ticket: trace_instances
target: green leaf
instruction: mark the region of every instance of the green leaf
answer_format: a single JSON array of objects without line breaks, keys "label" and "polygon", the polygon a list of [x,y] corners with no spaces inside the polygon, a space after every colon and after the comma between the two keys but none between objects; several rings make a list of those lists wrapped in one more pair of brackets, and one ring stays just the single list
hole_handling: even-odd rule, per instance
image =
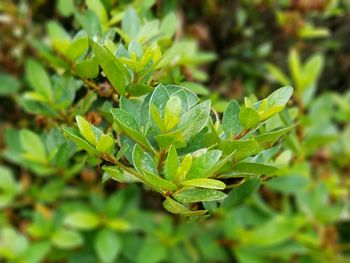
[{"label": "green leaf", "polygon": [[207,124],[208,123],[211,106],[211,100],[207,100],[195,106],[187,112],[186,113],[182,115],[181,120],[179,125],[179,129],[183,132],[183,135],[186,141],[201,131]]},{"label": "green leaf", "polygon": [[20,135],[20,137],[22,148],[25,152],[27,157],[32,157],[32,159],[36,160],[43,163],[47,162],[47,158],[48,158],[46,149],[42,141],[38,135],[30,131],[25,129],[26,130],[21,130]]},{"label": "green leaf", "polygon": [[289,86],[287,86],[276,90],[267,97],[267,103],[269,108],[275,106],[283,106],[287,104],[293,93],[293,88]]},{"label": "green leaf", "polygon": [[88,38],[86,34],[87,33],[80,35],[79,35],[75,38],[69,46],[67,50],[67,56],[71,61],[75,61],[78,58],[85,53],[88,48]]},{"label": "green leaf", "polygon": [[52,243],[57,247],[61,249],[72,249],[81,246],[84,242],[82,235],[78,232],[71,230],[64,229],[60,229],[55,232],[54,233],[51,238]]},{"label": "green leaf", "polygon": [[177,130],[166,134],[162,134],[155,136],[155,139],[160,148],[164,149],[168,149],[170,146],[174,146],[176,148],[180,148],[186,146],[185,139],[183,134],[184,133],[179,130]]},{"label": "green leaf", "polygon": [[12,202],[13,198],[19,193],[21,189],[20,185],[16,183],[15,179],[11,171],[4,167],[0,166],[0,209],[4,208],[5,207]]},{"label": "green leaf", "polygon": [[82,117],[80,116],[76,116],[76,118],[75,118],[80,132],[83,137],[90,143],[94,145],[96,145],[97,141],[93,128],[92,124],[91,124]]},{"label": "green leaf", "polygon": [[59,0],[57,3],[57,9],[61,15],[67,17],[73,14],[73,13],[75,9],[74,4],[74,0]]},{"label": "green leaf", "polygon": [[64,218],[64,224],[73,228],[84,230],[90,230],[95,228],[101,223],[100,220],[97,215],[91,212],[87,211],[76,211],[71,213]]},{"label": "green leaf", "polygon": [[138,143],[146,147],[150,148],[149,142],[147,140],[141,133],[137,124],[136,121],[133,116],[124,110],[120,109],[111,109],[111,113],[112,113],[114,119],[123,132]]},{"label": "green leaf", "polygon": [[220,151],[221,150],[222,150],[224,155],[230,155],[234,152],[234,158],[235,160],[239,160],[243,159],[248,156],[253,155],[259,152],[260,147],[256,140],[253,138],[245,140],[225,140],[221,142],[218,147]]},{"label": "green leaf", "polygon": [[140,175],[143,182],[150,186],[154,190],[164,194],[169,191],[171,192],[177,189],[176,185],[171,182],[165,180],[155,174],[156,170],[154,164],[153,158],[147,153],[142,150],[140,146],[136,144],[133,150],[132,157],[133,163],[135,168]]},{"label": "green leaf", "polygon": [[324,59],[322,55],[316,54],[317,55],[313,55],[310,59],[308,59],[303,68],[303,72],[302,85],[303,89],[305,89],[309,88],[316,83],[317,80],[320,75],[322,70],[324,66]]},{"label": "green leaf", "polygon": [[114,139],[109,135],[102,134],[99,139],[96,145],[96,149],[101,152],[108,152],[110,148],[114,145]]},{"label": "green leaf", "polygon": [[166,132],[171,130],[178,124],[180,120],[181,106],[181,101],[179,97],[175,95],[173,96],[171,96],[165,106],[164,113],[164,122],[165,130]]},{"label": "green leaf", "polygon": [[247,180],[242,184],[236,187],[228,194],[227,198],[223,201],[221,206],[224,208],[230,208],[234,206],[239,205],[247,198],[255,192],[258,188],[260,184],[260,180],[256,178],[252,178]]},{"label": "green leaf", "polygon": [[288,126],[290,127],[283,128],[279,128],[270,132],[261,134],[255,137],[255,139],[258,143],[264,147],[269,147],[275,143],[278,139],[290,131],[294,126]]},{"label": "green leaf", "polygon": [[288,59],[289,67],[292,77],[295,83],[297,88],[300,89],[300,84],[302,80],[302,70],[301,63],[300,59],[299,54],[296,49],[291,49],[289,53]]},{"label": "green leaf", "polygon": [[213,172],[215,172],[213,168],[218,168],[214,166],[216,165],[219,160],[222,154],[222,152],[218,150],[211,150],[194,159],[193,162],[192,166],[187,176],[187,179],[205,178],[211,176]]},{"label": "green leaf", "polygon": [[51,83],[49,77],[47,73],[41,64],[35,60],[32,59],[28,59],[25,66],[26,73],[26,77],[28,80],[32,88],[37,92],[42,95],[49,100],[51,100],[53,96]]},{"label": "green leaf", "polygon": [[138,178],[131,174],[121,168],[114,166],[103,166],[103,168],[102,168],[110,177],[116,181],[123,183],[127,183],[140,182],[140,181]]},{"label": "green leaf", "polygon": [[168,152],[167,158],[166,158],[164,166],[164,176],[166,180],[170,181],[174,179],[176,175],[176,172],[179,166],[179,160],[176,149],[174,146],[171,146]]},{"label": "green leaf", "polygon": [[80,62],[77,62],[76,65],[76,70],[79,76],[85,79],[92,79],[97,77],[99,73],[99,67],[97,62],[95,58],[91,59],[86,59]]},{"label": "green leaf", "polygon": [[104,7],[102,2],[99,0],[86,0],[86,5],[87,3],[88,8],[94,12],[98,18],[101,24],[102,25],[106,25],[108,22],[108,16],[106,11]]},{"label": "green leaf", "polygon": [[274,175],[277,170],[278,172],[278,167],[271,165],[260,163],[255,163],[243,162],[239,162],[241,163],[237,163],[232,169],[232,171],[239,173],[247,174],[266,175]]},{"label": "green leaf", "polygon": [[47,29],[53,48],[60,52],[61,54],[66,55],[66,53],[71,41],[71,39],[69,35],[65,30],[58,22],[54,21],[51,21],[47,23]]},{"label": "green leaf", "polygon": [[231,137],[239,134],[243,129],[240,123],[239,119],[240,107],[236,100],[231,100],[227,106],[223,114],[222,126],[227,139],[228,138],[232,138]]},{"label": "green leaf", "polygon": [[94,247],[96,251],[98,258],[103,262],[114,262],[117,258],[121,251],[122,245],[120,239],[113,231],[106,229],[101,229],[97,234],[95,238]]},{"label": "green leaf", "polygon": [[150,107],[150,113],[152,117],[153,120],[159,129],[163,132],[165,131],[164,122],[160,114],[160,113],[157,108],[153,103]]},{"label": "green leaf", "polygon": [[220,191],[211,189],[187,189],[174,193],[174,198],[178,201],[182,203],[191,203],[209,201],[218,201],[222,200],[226,198],[226,194]]},{"label": "green leaf", "polygon": [[80,135],[79,131],[73,128],[65,127],[63,127],[64,132],[66,136],[70,139],[76,144],[80,147],[88,152],[88,153],[93,155],[98,153],[97,152],[96,149],[90,144]]},{"label": "green leaf", "polygon": [[218,180],[205,178],[197,178],[199,179],[194,179],[186,180],[182,182],[182,185],[187,186],[197,187],[200,188],[217,189],[221,190],[226,188],[226,184]]},{"label": "green leaf", "polygon": [[243,127],[247,129],[250,129],[255,127],[259,124],[260,120],[260,116],[258,112],[252,108],[245,108],[241,110],[239,114],[239,120]]},{"label": "green leaf", "polygon": [[163,207],[168,211],[171,213],[186,216],[196,216],[203,215],[207,213],[207,210],[200,210],[192,211],[187,208],[178,202],[169,197],[168,197],[164,200],[163,205]]},{"label": "green leaf", "polygon": [[123,18],[122,21],[122,31],[123,31],[129,36],[131,40],[135,38],[139,32],[141,27],[141,22],[136,12],[133,8],[129,7],[125,13]]},{"label": "green leaf", "polygon": [[129,73],[123,65],[114,54],[113,54],[108,50],[103,47],[99,44],[95,42],[92,47],[96,57],[97,61],[102,68],[108,79],[116,90],[120,95],[124,95],[126,87],[129,81]]},{"label": "green leaf", "polygon": [[273,65],[268,63],[266,66],[271,75],[281,84],[286,86],[291,85],[291,81],[288,78],[280,69]]},{"label": "green leaf", "polygon": [[297,217],[291,217],[277,216],[266,223],[256,228],[251,230],[247,230],[242,233],[242,238],[241,240],[244,245],[254,245],[262,247],[266,247],[275,246],[284,242],[291,238],[295,234],[296,234],[299,229],[303,224],[302,220]]},{"label": "green leaf", "polygon": [[20,83],[17,79],[12,76],[8,74],[6,74],[0,73],[0,96],[5,96],[10,95],[17,92],[20,86]]},{"label": "green leaf", "polygon": [[160,25],[159,32],[167,37],[167,38],[171,38],[174,34],[179,24],[178,20],[175,13],[173,12],[169,12],[162,21]]}]

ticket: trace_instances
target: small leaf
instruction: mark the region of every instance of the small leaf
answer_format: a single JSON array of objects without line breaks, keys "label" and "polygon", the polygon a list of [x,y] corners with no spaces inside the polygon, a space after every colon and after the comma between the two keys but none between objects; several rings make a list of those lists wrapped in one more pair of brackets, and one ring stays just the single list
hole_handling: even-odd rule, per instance
[{"label": "small leaf", "polygon": [[51,238],[52,243],[57,247],[61,249],[72,249],[81,246],[84,242],[82,235],[78,232],[72,230],[60,229],[58,231],[54,232],[54,233]]},{"label": "small leaf", "polygon": [[186,113],[182,115],[181,120],[179,126],[179,128],[183,133],[185,140],[189,140],[192,137],[200,132],[207,124],[209,119],[209,115],[211,107],[211,100],[207,100],[195,106],[187,112]]},{"label": "small leaf", "polygon": [[73,228],[84,230],[90,230],[95,228],[100,224],[100,220],[97,216],[97,215],[91,212],[87,211],[78,211],[71,213],[64,218],[64,224]]},{"label": "small leaf", "polygon": [[82,117],[80,116],[76,116],[76,118],[75,118],[80,132],[83,137],[90,143],[94,145],[96,145],[97,141],[91,124]]},{"label": "small leaf", "polygon": [[174,180],[177,184],[180,184],[186,178],[187,174],[190,169],[192,165],[192,156],[191,154],[187,154],[183,159],[179,167],[176,172],[176,174]]},{"label": "small leaf", "polygon": [[187,186],[197,187],[200,188],[217,189],[221,190],[226,188],[226,184],[218,180],[205,178],[197,178],[199,179],[194,179],[186,180],[182,182],[182,185]]},{"label": "small leaf", "polygon": [[179,97],[177,96],[171,96],[166,104],[164,111],[164,120],[165,132],[172,130],[179,122],[180,121],[181,105],[181,101]]},{"label": "small leaf", "polygon": [[131,7],[127,9],[122,20],[122,30],[132,39],[134,39],[136,37],[140,30],[141,26],[141,22],[136,12],[133,8],[131,8]]},{"label": "small leaf", "polygon": [[132,157],[133,163],[143,182],[150,186],[154,190],[164,194],[169,191],[171,192],[177,189],[176,185],[171,182],[165,180],[160,177],[154,173],[156,169],[155,169],[152,157],[147,153],[142,150],[140,146],[136,144],[133,150]]},{"label": "small leaf", "polygon": [[243,162],[239,162],[241,163],[237,163],[232,169],[234,172],[239,173],[249,174],[266,175],[273,175],[278,169],[278,167],[272,165],[260,163],[255,163]]},{"label": "small leaf", "polygon": [[93,50],[96,56],[97,61],[102,68],[108,79],[116,90],[120,95],[124,95],[126,87],[129,81],[129,73],[123,65],[114,54],[97,43],[93,43]]},{"label": "small leaf", "polygon": [[98,18],[100,22],[100,24],[104,25],[108,23],[108,16],[103,4],[100,0],[86,0],[86,3],[89,9],[93,11]]},{"label": "small leaf", "polygon": [[114,139],[109,135],[102,134],[99,139],[96,145],[96,149],[101,152],[108,152],[111,147],[112,147],[114,143]]},{"label": "small leaf", "polygon": [[105,228],[100,230],[97,234],[95,238],[94,247],[96,251],[98,258],[103,262],[114,262],[117,258],[121,251],[121,247],[122,247],[120,239],[114,232]]},{"label": "small leaf", "polygon": [[275,106],[285,106],[291,97],[293,93],[293,88],[289,86],[287,86],[276,90],[267,97],[268,106],[269,108]]},{"label": "small leaf", "polygon": [[30,131],[25,129],[26,130],[21,130],[20,134],[20,138],[22,147],[22,149],[27,153],[34,157],[33,158],[37,160],[45,163],[46,162],[48,157],[47,154],[45,147],[43,143],[38,135]]},{"label": "small leaf", "polygon": [[163,207],[168,211],[171,213],[186,216],[196,216],[203,215],[207,213],[207,210],[202,210],[192,211],[187,208],[178,202],[176,201],[171,198],[167,197],[164,201],[163,203]]},{"label": "small leaf", "polygon": [[98,76],[99,72],[99,67],[97,62],[95,58],[91,59],[86,59],[80,62],[77,62],[76,65],[76,69],[79,76],[85,79],[92,79]]},{"label": "small leaf", "polygon": [[225,140],[220,143],[218,148],[223,151],[224,155],[230,155],[234,152],[234,159],[236,160],[240,160],[248,156],[256,154],[259,152],[260,147],[256,140],[253,137],[252,139],[242,140]]},{"label": "small leaf", "polygon": [[187,178],[189,179],[204,178],[208,177],[212,175],[213,169],[215,165],[219,160],[222,154],[222,152],[218,150],[211,150],[194,159],[193,162],[192,166],[188,174]]},{"label": "small leaf", "polygon": [[41,64],[35,60],[31,59],[29,59],[26,64],[26,77],[28,80],[33,89],[50,100],[53,96],[51,83],[49,77],[47,73]]},{"label": "small leaf", "polygon": [[97,152],[95,148],[84,139],[76,129],[67,127],[63,127],[64,132],[66,136],[70,139],[76,144],[80,147],[85,150],[90,154],[97,154]]},{"label": "small leaf", "polygon": [[166,158],[164,166],[164,176],[166,180],[170,181],[174,179],[176,175],[176,172],[179,166],[179,160],[176,149],[174,146],[171,146],[168,152],[167,158]]},{"label": "small leaf", "polygon": [[111,112],[115,121],[116,121],[118,125],[124,133],[137,142],[142,145],[148,147],[150,147],[149,143],[146,138],[142,135],[136,122],[136,121],[132,115],[126,111],[121,109],[111,109]]},{"label": "small leaf", "polygon": [[116,181],[123,183],[127,183],[140,182],[140,181],[138,178],[124,170],[118,167],[112,166],[103,166],[103,168],[102,168],[110,177]]},{"label": "small leaf", "polygon": [[85,53],[88,48],[88,39],[86,34],[85,32],[85,36],[83,35],[81,35],[74,39],[68,48],[67,52],[67,56],[71,61],[75,61],[78,58]]},{"label": "small leaf", "polygon": [[281,84],[286,86],[291,85],[291,81],[288,78],[280,69],[275,66],[271,64],[267,64],[266,66],[271,75]]},{"label": "small leaf", "polygon": [[259,123],[260,119],[260,116],[258,112],[252,108],[245,108],[241,110],[239,114],[239,120],[241,124],[242,124],[244,128],[249,129],[256,127]]},{"label": "small leaf", "polygon": [[160,113],[157,108],[153,103],[150,107],[150,113],[153,120],[159,129],[163,132],[165,131],[164,122],[160,114]]},{"label": "small leaf", "polygon": [[222,126],[226,136],[226,138],[231,138],[231,137],[236,135],[243,131],[243,127],[240,125],[239,116],[240,111],[240,107],[236,100],[231,100],[227,106],[225,110],[223,115]]},{"label": "small leaf", "polygon": [[222,200],[226,198],[226,194],[220,191],[211,189],[186,189],[175,193],[174,196],[175,199],[182,203],[191,203],[209,201],[218,201]]},{"label": "small leaf", "polygon": [[269,147],[275,143],[278,139],[290,131],[295,126],[288,126],[290,127],[276,129],[270,132],[261,134],[255,137],[255,139],[258,143],[264,147]]}]

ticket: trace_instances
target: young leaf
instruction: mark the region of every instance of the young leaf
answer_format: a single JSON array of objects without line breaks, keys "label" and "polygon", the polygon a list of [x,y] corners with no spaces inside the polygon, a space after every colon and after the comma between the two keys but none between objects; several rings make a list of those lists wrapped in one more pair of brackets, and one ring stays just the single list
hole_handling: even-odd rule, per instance
[{"label": "young leaf", "polygon": [[76,116],[76,120],[79,130],[81,134],[87,141],[93,145],[96,145],[97,141],[96,137],[94,133],[92,125],[82,117],[80,116]]},{"label": "young leaf", "polygon": [[260,120],[260,116],[258,112],[252,108],[245,108],[241,110],[239,114],[239,120],[242,125],[245,129],[250,129],[255,127],[259,124]]},{"label": "young leaf", "polygon": [[209,201],[218,201],[222,200],[226,198],[226,194],[220,191],[211,189],[186,189],[175,193],[174,196],[175,199],[182,203],[191,203]]},{"label": "young leaf", "polygon": [[181,105],[181,101],[179,97],[177,96],[171,96],[166,104],[164,111],[164,120],[165,132],[172,130],[179,122],[180,121]]},{"label": "young leaf", "polygon": [[289,86],[287,86],[279,89],[270,94],[267,98],[268,107],[279,106],[285,106],[291,97],[293,93],[293,88]]},{"label": "young leaf", "polygon": [[167,158],[166,158],[164,166],[164,176],[166,180],[170,181],[174,179],[176,175],[176,172],[179,166],[179,159],[176,150],[177,149],[173,146],[171,146],[168,152]]},{"label": "young leaf", "polygon": [[99,139],[96,145],[96,149],[101,152],[108,152],[108,150],[112,147],[114,143],[114,139],[109,135],[102,134]]},{"label": "young leaf", "polygon": [[67,127],[63,127],[64,132],[66,136],[70,139],[76,144],[80,147],[88,152],[88,153],[93,155],[98,153],[97,152],[96,149],[84,139],[76,129]]},{"label": "young leaf", "polygon": [[218,180],[205,178],[197,178],[199,179],[194,179],[186,180],[182,182],[182,185],[187,186],[197,187],[200,188],[217,189],[221,190],[226,188],[226,184]]},{"label": "young leaf", "polygon": [[153,103],[150,107],[150,113],[153,120],[159,129],[163,132],[165,131],[164,122],[160,114],[160,113],[157,108]]}]

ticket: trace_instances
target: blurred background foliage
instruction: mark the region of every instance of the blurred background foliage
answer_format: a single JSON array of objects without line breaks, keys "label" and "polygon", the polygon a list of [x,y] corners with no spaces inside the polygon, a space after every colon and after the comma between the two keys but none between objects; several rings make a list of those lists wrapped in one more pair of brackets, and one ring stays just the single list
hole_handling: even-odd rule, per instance
[{"label": "blurred background foliage", "polygon": [[[240,262],[244,263],[285,262],[350,262],[350,90],[350,47],[349,43],[350,19],[350,2],[346,0],[248,0],[128,1],[101,0],[13,1],[3,0],[0,4],[0,136],[1,156],[0,181],[0,262]],[[230,98],[241,100],[247,94],[252,101],[265,96],[281,85],[292,85],[295,89],[293,105],[295,116],[282,115],[275,117],[275,126],[280,122],[290,124],[297,115],[298,124],[293,132],[287,136],[276,161],[282,166],[280,176],[267,181],[260,187],[254,176],[244,179],[238,176],[235,181],[236,187],[207,220],[193,222],[170,215],[161,208],[158,196],[135,185],[126,185],[110,181],[101,184],[101,171],[61,135],[57,124],[61,121],[70,123],[76,114],[86,115],[90,122],[97,124],[107,117],[105,98],[116,99],[105,78],[99,79],[97,86],[89,81],[94,71],[79,71],[77,64],[93,65],[93,58],[88,57],[76,62],[73,47],[69,57],[65,57],[74,35],[82,28],[90,35],[99,34],[111,28],[120,28],[108,38],[127,44],[133,29],[122,28],[121,22],[130,12],[130,6],[137,13],[142,34],[137,36],[143,50],[142,40],[164,29],[166,37],[158,39],[152,57],[156,58],[158,46],[164,55],[162,69],[151,76],[150,86],[159,82],[181,84],[202,96],[211,98],[218,113],[223,112]],[[48,101],[39,96],[51,91],[32,91],[29,72],[38,61],[49,69],[55,97]],[[149,25],[154,19],[165,21],[161,27]],[[86,74],[83,82],[72,77]],[[262,158],[274,153],[265,151]],[[66,89],[61,95],[57,90],[61,88]],[[112,41],[109,48],[115,51]],[[82,84],[89,89],[81,89]]]}]

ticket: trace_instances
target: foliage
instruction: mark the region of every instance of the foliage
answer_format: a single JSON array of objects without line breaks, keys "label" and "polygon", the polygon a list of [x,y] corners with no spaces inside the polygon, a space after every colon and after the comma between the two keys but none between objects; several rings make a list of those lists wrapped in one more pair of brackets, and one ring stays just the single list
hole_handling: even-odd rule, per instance
[{"label": "foliage", "polygon": [[[242,0],[232,4],[207,1],[199,7],[193,2],[159,1],[58,0],[54,1],[21,1],[17,8],[10,0],[0,4],[0,10],[5,11],[4,40],[0,40],[1,52],[9,45],[12,52],[0,56],[5,72],[0,74],[1,147],[0,186],[0,261],[11,262],[304,262],[348,262],[349,187],[350,139],[350,94],[336,92],[321,81],[334,58],[329,54],[332,30],[326,22],[334,17],[341,17],[348,7],[333,0],[321,8],[306,5],[304,1],[249,2]],[[223,18],[220,29],[209,32],[215,47],[206,46],[218,54],[200,49],[199,44],[205,45],[205,38],[189,39],[187,35],[197,31],[189,23],[197,21],[200,11],[203,15],[204,26],[215,27],[216,19]],[[228,81],[238,77],[243,79],[246,97],[232,93]],[[277,44],[282,41],[271,28],[265,14],[274,11],[274,22],[285,36],[282,50]],[[229,10],[234,10],[234,27],[227,27]],[[225,43],[221,48],[220,33],[227,33]],[[290,21],[299,21],[291,32]],[[17,28],[16,35],[10,34],[13,24]],[[240,37],[238,42],[227,41],[233,37]],[[304,9],[314,10],[309,15]]]}]

